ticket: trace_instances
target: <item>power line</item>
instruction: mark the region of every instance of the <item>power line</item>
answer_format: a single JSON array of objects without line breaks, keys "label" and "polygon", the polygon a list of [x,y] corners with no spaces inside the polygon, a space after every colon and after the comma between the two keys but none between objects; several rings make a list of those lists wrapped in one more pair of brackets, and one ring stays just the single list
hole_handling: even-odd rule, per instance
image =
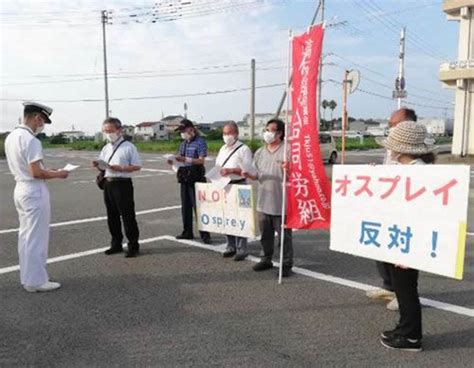
[{"label": "power line", "polygon": [[[238,62],[231,64],[223,64],[205,65],[186,68],[168,69],[162,69],[139,71],[121,71],[109,72],[109,75],[126,75],[158,73],[168,73],[183,72],[205,70],[221,69],[225,69],[237,67],[247,66],[250,64],[247,62]],[[102,73],[75,73],[71,74],[60,74],[52,75],[48,74],[36,75],[7,76],[1,76],[2,79],[11,78],[43,78],[66,77],[87,77],[102,76]],[[258,60],[259,65],[266,64],[271,64],[277,62],[281,62],[281,59],[269,59],[265,60]]]},{"label": "power line", "polygon": [[[352,60],[346,57],[344,57],[333,52],[332,51],[332,56],[334,56],[340,59],[348,62],[356,66],[382,78],[390,80],[392,78],[389,76],[381,73],[377,71],[359,63],[355,62]],[[418,87],[412,87],[412,89],[425,92],[435,96],[443,97],[441,94],[433,92],[433,91],[426,89],[416,86]],[[419,95],[417,96],[422,97],[423,97],[427,99],[434,100],[434,99],[430,97],[426,97]],[[369,80],[367,79],[369,78],[365,77],[363,78]],[[394,87],[390,87],[391,90]],[[436,101],[440,101],[442,100],[438,100]],[[389,85],[384,85],[387,86]]]},{"label": "power line", "polygon": [[[108,74],[108,79],[130,79],[153,78],[162,78],[179,77],[194,76],[215,75],[228,74],[243,73],[247,73],[250,71],[247,69],[235,69],[237,70],[217,71],[200,72],[178,73],[159,74],[137,75],[112,75]],[[3,86],[35,85],[53,84],[68,83],[74,83],[81,82],[102,80],[104,76],[95,76],[97,77],[92,77],[76,79],[70,79],[34,82],[5,83],[1,85]],[[259,68],[258,71],[265,71],[278,70],[285,69],[285,67],[268,67],[266,68]]]},{"label": "power line", "polygon": [[[265,6],[265,0],[242,1],[222,4],[223,1],[213,0],[195,4],[184,1],[177,1],[167,2],[168,7],[162,7],[165,2],[157,3],[151,7],[143,7],[127,8],[115,10],[107,10],[108,24],[150,23],[155,23],[172,21],[229,12],[250,10],[261,6]],[[12,19],[18,22],[13,24],[11,20],[5,18],[2,25],[22,25],[22,21],[25,26],[40,25],[51,25],[57,22],[70,26],[74,26],[94,25],[98,23],[99,16],[95,22],[89,15],[80,15],[75,18],[71,16],[66,17],[62,16],[45,17],[40,18],[31,14],[31,18]],[[193,6],[183,6],[188,3]]]},{"label": "power line", "polygon": [[[212,95],[225,94],[247,91],[251,89],[248,87],[246,88],[236,88],[232,89],[202,92],[183,94],[166,95],[150,96],[126,97],[116,98],[111,98],[110,101],[127,101],[148,100],[165,99],[180,98],[189,97],[208,96]],[[42,100],[43,102],[56,103],[65,103],[88,102],[103,102],[103,99],[98,99],[87,98],[83,99],[59,100]],[[274,83],[276,84],[271,84],[256,86],[256,89],[262,89],[278,87],[285,86],[285,83]],[[25,99],[16,99],[0,98],[0,101],[19,102],[25,101]],[[30,100],[37,100],[35,99],[27,99]]]},{"label": "power line", "polygon": [[[453,108],[451,107],[443,107],[425,104],[413,102],[404,101],[404,105],[409,105],[423,107],[432,109],[443,110],[453,110]],[[383,95],[375,92],[369,91],[359,88],[357,88],[354,93],[361,93],[369,95],[383,99],[388,100],[393,102],[393,98],[388,96]],[[330,82],[342,86],[342,82],[337,81],[333,79],[328,79],[327,82]]]},{"label": "power line", "polygon": [[[408,42],[415,46],[417,50],[434,59],[438,61],[447,59],[446,57],[435,51],[430,50],[429,47],[425,46],[426,42],[419,40],[408,34],[407,38],[407,42]],[[390,31],[394,32],[397,34],[399,33],[401,26],[389,18],[388,19],[381,17],[376,16],[373,18]],[[374,12],[384,11],[378,5],[367,2],[372,0],[370,0],[356,0],[358,4],[362,7],[367,14]]]}]

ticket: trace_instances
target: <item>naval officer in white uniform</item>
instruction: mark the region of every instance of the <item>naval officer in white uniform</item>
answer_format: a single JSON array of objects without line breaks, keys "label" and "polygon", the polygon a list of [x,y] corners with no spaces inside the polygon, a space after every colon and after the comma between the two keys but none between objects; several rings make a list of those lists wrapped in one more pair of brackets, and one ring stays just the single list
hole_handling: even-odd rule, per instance
[{"label": "naval officer in white uniform", "polygon": [[50,202],[49,193],[45,180],[56,178],[64,179],[68,177],[68,172],[63,170],[53,170],[45,169],[43,162],[43,154],[41,142],[35,136],[43,131],[44,125],[51,123],[50,116],[53,108],[34,102],[24,102],[24,121],[7,136],[5,143],[5,150],[9,168],[16,181],[14,193],[14,200],[20,222],[18,238],[18,246],[21,284],[27,292],[41,292],[54,290],[60,287],[59,283],[50,281],[47,273],[46,266],[48,251],[50,216]]}]

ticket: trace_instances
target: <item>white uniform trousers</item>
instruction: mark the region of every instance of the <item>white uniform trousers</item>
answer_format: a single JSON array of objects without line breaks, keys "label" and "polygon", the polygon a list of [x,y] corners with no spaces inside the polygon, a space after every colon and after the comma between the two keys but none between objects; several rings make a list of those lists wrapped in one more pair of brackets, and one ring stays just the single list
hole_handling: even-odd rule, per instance
[{"label": "white uniform trousers", "polygon": [[18,238],[18,246],[21,284],[29,286],[40,286],[49,280],[46,268],[46,263],[48,254],[50,215],[50,200],[49,191],[44,181],[26,181],[24,182],[17,182],[14,193],[14,201],[19,217],[20,224]]}]

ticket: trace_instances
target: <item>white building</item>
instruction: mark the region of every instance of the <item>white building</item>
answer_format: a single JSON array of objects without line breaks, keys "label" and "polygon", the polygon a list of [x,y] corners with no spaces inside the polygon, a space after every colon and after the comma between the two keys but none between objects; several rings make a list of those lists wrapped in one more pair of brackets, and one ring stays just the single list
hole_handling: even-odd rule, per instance
[{"label": "white building", "polygon": [[474,91],[474,29],[473,25],[474,19],[474,0],[445,0],[443,4],[443,10],[447,15],[448,20],[459,21],[458,61],[443,64],[440,68],[439,77],[445,87],[456,89],[455,96],[453,138],[452,153],[458,155],[474,154],[474,99],[472,95]]},{"label": "white building", "polygon": [[135,135],[138,139],[147,140],[163,140],[168,139],[168,133],[166,129],[166,124],[162,122],[143,122],[136,125],[135,128]]},{"label": "white building", "polygon": [[[261,113],[255,114],[255,118],[254,137],[257,139],[263,139],[263,133],[265,129],[267,122],[275,117],[275,113]],[[243,124],[239,128],[239,133],[241,138],[246,139],[250,139],[251,135],[251,129],[250,122],[251,118],[250,114],[246,114],[243,119]],[[285,121],[285,112],[283,111],[280,116],[281,120]],[[289,118],[291,120],[291,112]]]},{"label": "white building", "polygon": [[424,119],[420,119],[417,121],[426,126],[428,133],[434,136],[442,136],[446,134],[446,121],[445,119],[435,118],[422,118]]},{"label": "white building", "polygon": [[65,131],[58,133],[63,136],[71,142],[81,139],[85,136],[85,133],[81,131],[78,131],[73,130],[69,131]]}]

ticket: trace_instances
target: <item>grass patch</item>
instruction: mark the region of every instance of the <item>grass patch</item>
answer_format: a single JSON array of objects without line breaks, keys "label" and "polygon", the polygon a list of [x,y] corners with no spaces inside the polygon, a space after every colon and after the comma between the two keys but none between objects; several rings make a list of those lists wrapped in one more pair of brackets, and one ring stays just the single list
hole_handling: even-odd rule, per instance
[{"label": "grass patch", "polygon": [[[141,141],[133,142],[137,148],[139,152],[152,153],[175,153],[177,152],[182,141],[180,140],[173,140],[169,141]],[[98,151],[102,149],[106,142],[99,143],[94,141],[76,141],[72,143],[62,144],[52,144],[45,139],[42,143],[44,148],[60,148],[72,150],[77,150]],[[224,144],[222,140],[211,140],[207,142],[209,154],[217,154],[222,145]],[[251,149],[254,152],[263,145],[261,141],[254,140],[245,142]]]},{"label": "grass patch", "polygon": [[2,139],[0,139],[0,158],[4,158],[5,156],[4,140]]},{"label": "grass patch", "polygon": [[[383,148],[376,142],[374,137],[365,137],[362,141],[358,138],[346,138],[345,144],[345,148],[347,151],[354,150],[368,150],[370,149]],[[342,138],[335,138],[337,150],[341,152],[342,146]]]},{"label": "grass patch", "polygon": [[453,138],[451,137],[436,137],[436,139],[435,140],[437,145],[441,144],[445,144],[452,143]]}]

